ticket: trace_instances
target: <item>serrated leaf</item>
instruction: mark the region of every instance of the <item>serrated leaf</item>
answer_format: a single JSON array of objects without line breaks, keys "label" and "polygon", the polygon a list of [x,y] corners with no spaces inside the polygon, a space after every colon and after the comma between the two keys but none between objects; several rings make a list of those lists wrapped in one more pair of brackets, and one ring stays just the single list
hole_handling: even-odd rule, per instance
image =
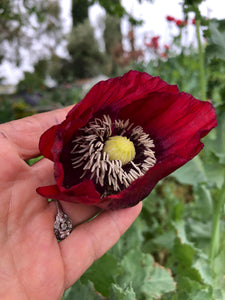
[{"label": "serrated leaf", "polygon": [[142,291],[146,296],[153,299],[157,299],[163,295],[164,294],[175,290],[177,284],[173,281],[171,272],[160,265],[159,265],[155,263],[153,266],[149,275],[148,281],[143,284]]},{"label": "serrated leaf", "polygon": [[208,261],[201,259],[197,259],[199,260],[196,260],[193,266],[196,270],[197,269],[201,277],[204,284],[213,285],[213,280],[209,263],[208,262]]},{"label": "serrated leaf", "polygon": [[186,235],[184,222],[180,222],[174,223],[174,227],[177,233],[177,237],[174,244],[173,255],[173,259],[174,259],[177,266],[176,269],[177,275],[178,273],[181,278],[184,277],[190,278],[193,280],[199,283],[203,281],[203,279],[200,274],[199,269],[196,268],[194,264],[195,262],[195,256],[200,255],[204,256],[201,251],[194,246],[194,244],[189,241]]},{"label": "serrated leaf", "polygon": [[178,295],[178,299],[193,300],[213,300],[212,289],[210,286],[204,285],[187,277],[181,277],[178,282],[178,290],[179,288]]},{"label": "serrated leaf", "polygon": [[92,265],[85,273],[81,278],[81,282],[84,283],[89,281],[93,281],[96,290],[102,294],[102,295],[107,297],[109,294],[110,288],[112,283],[115,283],[114,279],[117,274],[118,276],[119,268],[117,263],[117,259],[112,255],[108,253],[107,253],[103,256]]},{"label": "serrated leaf", "polygon": [[144,297],[148,299],[157,299],[164,294],[175,290],[175,283],[172,277],[170,270],[166,269],[159,265],[155,263],[151,255],[144,253],[139,250],[135,251],[133,248],[124,258],[121,263],[121,265],[123,268],[123,274],[119,276],[117,280],[121,286],[125,285],[127,282],[131,282],[138,299],[140,299]]},{"label": "serrated leaf", "polygon": [[138,218],[126,232],[113,247],[110,251],[110,255],[111,254],[120,259],[121,258],[130,250],[133,249],[140,249],[143,241],[144,240],[143,235],[143,231],[148,229],[145,223],[142,218]]},{"label": "serrated leaf", "polygon": [[186,234],[185,225],[184,221],[180,221],[178,222],[173,222],[174,229],[176,230],[177,237],[179,240],[181,244],[185,244],[189,245],[194,248],[193,242],[192,244],[188,239]]},{"label": "serrated leaf", "polygon": [[110,300],[135,300],[136,298],[135,292],[131,286],[124,288],[123,288],[116,284],[112,284],[112,285],[109,298],[107,299]]},{"label": "serrated leaf", "polygon": [[119,276],[117,280],[120,284],[121,285],[125,285],[129,282],[131,282],[136,293],[140,292],[140,290],[143,284],[147,279],[151,269],[154,261],[151,255],[143,253],[138,249],[138,250],[131,249],[127,254],[126,254],[121,262],[121,266],[123,270],[122,275]]},{"label": "serrated leaf", "polygon": [[85,300],[103,300],[104,298],[97,294],[92,283],[90,281],[85,284],[85,285],[83,284],[79,281],[78,280],[75,284],[64,293],[62,300]]}]

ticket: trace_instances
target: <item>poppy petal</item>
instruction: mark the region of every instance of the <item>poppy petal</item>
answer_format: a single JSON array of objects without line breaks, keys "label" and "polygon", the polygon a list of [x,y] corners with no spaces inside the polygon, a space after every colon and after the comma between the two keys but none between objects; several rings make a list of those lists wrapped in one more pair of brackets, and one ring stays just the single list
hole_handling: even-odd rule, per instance
[{"label": "poppy petal", "polygon": [[37,188],[37,192],[44,197],[54,199],[56,199],[69,202],[82,203],[91,205],[95,205],[99,203],[100,201],[100,195],[95,189],[93,182],[89,180],[86,180],[81,183],[76,185],[69,189],[65,189],[61,187],[61,189],[56,185],[45,186]]},{"label": "poppy petal", "polygon": [[[134,205],[147,196],[159,180],[168,175],[197,155],[204,146],[200,140],[213,128],[217,125],[215,110],[210,103],[201,101],[184,92],[180,92],[176,86],[168,84],[159,77],[154,77],[148,74],[135,71],[131,71],[122,76],[100,82],[93,87],[81,102],[74,106],[62,123],[52,127],[43,134],[40,141],[40,150],[43,155],[55,162],[55,171],[56,185],[37,188],[38,193],[46,197],[66,201],[83,203],[109,209],[117,209]],[[118,193],[104,197],[98,192],[95,183],[87,178],[80,179],[83,170],[73,168],[70,156],[73,135],[88,123],[91,118],[102,117],[103,114],[107,114],[113,119],[128,120],[136,126],[141,126],[154,142],[155,148],[156,164],[152,167],[142,176],[132,182],[129,186]]]}]

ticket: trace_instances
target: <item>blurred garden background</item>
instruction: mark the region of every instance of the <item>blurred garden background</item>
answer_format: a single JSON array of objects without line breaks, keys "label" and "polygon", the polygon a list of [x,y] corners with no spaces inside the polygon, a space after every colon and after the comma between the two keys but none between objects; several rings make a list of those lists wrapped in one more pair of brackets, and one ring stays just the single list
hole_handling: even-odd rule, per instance
[{"label": "blurred garden background", "polygon": [[[73,104],[81,100],[91,87],[100,80],[122,75],[130,69],[146,72],[154,76],[159,76],[170,84],[176,84],[180,90],[191,94],[198,99],[212,102],[217,111],[218,125],[204,140],[205,148],[196,158],[170,176],[161,181],[143,203],[144,207],[142,213],[133,225],[114,247],[91,267],[64,295],[62,299],[91,300],[107,299],[112,300],[149,300],[153,299],[174,300],[225,300],[225,217],[224,212],[225,188],[225,19],[210,18],[210,14],[204,14],[200,8],[203,3],[207,5],[207,0],[182,0],[176,2],[182,12],[182,17],[171,14],[163,16],[167,25],[166,34],[168,38],[165,43],[165,33],[159,34],[156,28],[147,28],[141,37],[139,31],[145,24],[145,20],[136,16],[134,11],[127,9],[122,0],[0,0],[0,123]],[[95,4],[104,12],[97,21],[99,31],[96,39],[96,30],[90,22],[90,11]],[[139,5],[151,8],[160,0],[134,0]],[[62,17],[63,4],[69,6],[69,21]],[[18,78],[13,84],[8,80],[9,76]],[[30,67],[23,69],[24,61],[29,61]],[[125,33],[121,25],[125,19],[126,25]],[[64,23],[68,22],[66,31]],[[223,11],[223,0],[220,7]]]}]

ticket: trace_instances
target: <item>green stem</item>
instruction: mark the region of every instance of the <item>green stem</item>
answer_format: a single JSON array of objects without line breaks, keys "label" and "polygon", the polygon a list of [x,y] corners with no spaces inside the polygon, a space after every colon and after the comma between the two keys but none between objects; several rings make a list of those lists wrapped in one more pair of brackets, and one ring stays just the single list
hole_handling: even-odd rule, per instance
[{"label": "green stem", "polygon": [[221,213],[225,200],[225,181],[219,193],[218,194],[218,201],[214,201],[213,217],[212,226],[212,233],[210,249],[210,256],[209,254],[210,261],[211,266],[212,264],[214,259],[217,253],[218,253],[220,241],[220,219]]},{"label": "green stem", "polygon": [[206,83],[205,76],[204,59],[204,55],[202,47],[201,39],[200,34],[200,20],[196,20],[195,24],[196,26],[196,30],[198,46],[199,64],[200,79],[201,95],[201,99],[205,101],[206,101]]}]

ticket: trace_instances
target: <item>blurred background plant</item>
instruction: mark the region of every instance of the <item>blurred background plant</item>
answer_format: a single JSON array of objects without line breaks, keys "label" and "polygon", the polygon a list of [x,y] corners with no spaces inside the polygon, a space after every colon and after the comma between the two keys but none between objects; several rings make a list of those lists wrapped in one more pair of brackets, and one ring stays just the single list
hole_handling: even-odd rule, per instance
[{"label": "blurred background plant", "polygon": [[[152,34],[145,37],[141,47],[136,44],[136,28],[142,25],[142,20],[134,18],[118,0],[114,1],[96,0],[72,0],[71,11],[72,26],[69,34],[63,35],[59,1],[55,0],[48,1],[36,0],[7,1],[1,0],[0,5],[0,63],[10,60],[18,65],[22,63],[25,48],[33,58],[33,72],[24,72],[24,78],[14,87],[0,85],[0,123],[5,122],[39,112],[50,110],[78,102],[93,84],[108,77],[121,75],[130,69],[144,71],[154,76],[159,76],[168,83],[178,85],[180,90],[190,93],[196,97],[213,103],[217,110],[218,126],[204,140],[205,148],[196,158],[167,178],[161,181],[143,203],[144,207],[142,213],[133,225],[114,247],[91,267],[64,295],[63,299],[91,299],[134,300],[157,299],[218,300],[225,299],[225,220],[224,211],[225,189],[225,29],[225,20],[209,19],[201,15],[199,8],[202,0],[182,0],[183,18],[178,20],[175,16],[166,16],[171,42],[167,44],[162,43],[161,36]],[[104,47],[99,46],[89,19],[88,11],[97,1],[105,10],[105,17],[102,21]],[[188,45],[183,42],[190,27],[196,31],[193,43]],[[126,36],[122,35],[121,20],[126,17],[129,25]],[[57,47],[64,42],[67,55],[63,57],[58,54]],[[39,40],[44,40],[44,44],[40,47]],[[124,47],[124,38],[129,47]],[[177,35],[172,29],[177,28]]]}]

